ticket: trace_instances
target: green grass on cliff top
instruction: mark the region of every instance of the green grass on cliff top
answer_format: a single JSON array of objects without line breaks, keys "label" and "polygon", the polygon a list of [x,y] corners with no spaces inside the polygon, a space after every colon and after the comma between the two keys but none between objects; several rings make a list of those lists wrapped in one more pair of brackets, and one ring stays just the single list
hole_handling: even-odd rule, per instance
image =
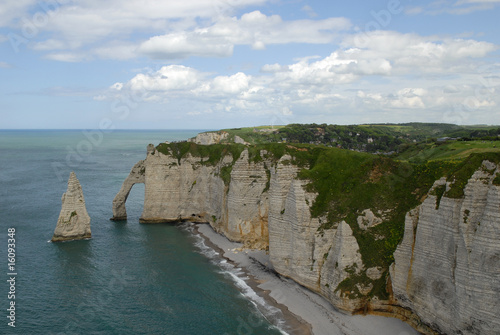
[{"label": "green grass on cliff top", "polygon": [[[229,134],[228,139],[223,142],[226,143],[234,143],[235,136],[238,136],[248,143],[251,144],[261,144],[273,142],[280,142],[281,138],[278,133],[278,129],[286,127],[281,125],[274,125],[272,126],[263,126],[249,127],[237,128],[223,129],[218,132],[226,132]],[[215,131],[207,131],[208,134]]]},{"label": "green grass on cliff top", "polygon": [[258,127],[235,128],[223,130],[229,133],[229,140],[231,141],[235,136],[239,136],[247,142],[251,144],[260,144],[272,142],[279,142],[281,139],[277,132],[277,130],[285,126],[260,126]]},{"label": "green grass on cliff top", "polygon": [[396,159],[418,163],[419,162],[439,160],[454,160],[461,161],[474,153],[496,152],[500,152],[500,141],[480,141],[453,141],[435,142],[427,143],[425,142],[407,146],[403,152],[395,157]]},{"label": "green grass on cliff top", "polygon": [[[477,125],[473,126],[461,126],[452,124],[434,123],[406,123],[402,124],[380,124],[346,125],[308,124],[292,124],[284,126],[266,126],[239,128],[222,129],[229,134],[229,142],[237,135],[251,144],[257,144],[271,142],[281,142],[286,137],[288,142],[305,143],[318,141],[327,145],[330,141],[324,139],[336,139],[345,148],[360,149],[359,145],[366,144],[364,135],[373,137],[376,141],[370,147],[378,147],[374,150],[367,150],[373,152],[387,149],[382,144],[389,144],[393,142],[410,143],[414,140],[421,141],[443,137],[466,138],[481,138],[485,136],[498,137],[500,130],[498,126]],[[359,141],[350,135],[359,133],[364,140]],[[353,146],[353,142],[359,142],[358,147]]]}]

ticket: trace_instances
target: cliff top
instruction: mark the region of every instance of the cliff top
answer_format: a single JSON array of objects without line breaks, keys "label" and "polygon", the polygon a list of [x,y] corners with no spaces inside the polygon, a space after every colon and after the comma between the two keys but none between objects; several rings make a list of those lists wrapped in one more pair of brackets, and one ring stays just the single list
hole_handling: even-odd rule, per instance
[{"label": "cliff top", "polygon": [[[199,135],[211,135],[213,143],[237,143],[260,144],[264,143],[319,144],[364,152],[402,155],[399,159],[408,160],[425,160],[444,157],[443,152],[453,152],[453,155],[464,151],[467,157],[469,150],[476,151],[487,149],[495,149],[500,139],[500,126],[462,126],[450,124],[430,123],[406,123],[404,124],[376,124],[354,125],[302,124],[292,124],[284,126],[267,126],[225,129],[215,132],[207,132]],[[429,151],[436,146],[440,146],[440,151]],[[446,147],[451,143],[459,143],[454,147]],[[202,139],[198,144],[209,144]]]}]

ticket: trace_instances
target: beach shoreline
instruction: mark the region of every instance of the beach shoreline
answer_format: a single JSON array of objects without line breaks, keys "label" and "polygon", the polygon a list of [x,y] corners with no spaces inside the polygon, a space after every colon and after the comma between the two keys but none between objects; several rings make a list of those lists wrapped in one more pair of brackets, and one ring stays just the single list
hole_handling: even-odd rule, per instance
[{"label": "beach shoreline", "polygon": [[[194,233],[199,235],[204,238],[206,245],[216,251],[224,258],[239,268],[246,274],[247,278],[246,283],[261,297],[271,306],[280,310],[286,325],[284,330],[287,334],[294,335],[313,335],[311,325],[290,311],[286,305],[278,303],[275,299],[270,296],[271,291],[261,288],[260,285],[266,282],[266,278],[262,277],[274,276],[278,275],[269,267],[270,263],[266,264],[265,259],[257,260],[257,254],[265,253],[262,251],[252,251],[256,254],[253,257],[244,251],[239,251],[243,244],[230,241],[225,237],[215,232],[209,224],[198,224],[194,226]],[[254,334],[251,330],[252,324],[256,321],[252,319],[250,315],[246,317],[242,317],[238,331],[238,335],[243,334]],[[265,316],[265,311],[260,312]]]},{"label": "beach shoreline", "polygon": [[[243,249],[241,243],[232,242],[222,235],[218,233],[208,224],[196,224],[194,232],[204,238],[206,245],[219,252],[225,258],[244,271],[248,276],[247,284],[270,305],[281,310],[286,325],[284,331],[291,335],[376,335],[383,334],[406,335],[419,335],[417,331],[399,319],[381,316],[369,315],[365,316],[348,314],[336,309],[325,299],[317,294],[287,278],[281,276],[275,272],[266,252],[261,250],[251,250]],[[251,327],[251,321],[243,319],[242,324],[238,330],[238,334],[253,334]]]}]

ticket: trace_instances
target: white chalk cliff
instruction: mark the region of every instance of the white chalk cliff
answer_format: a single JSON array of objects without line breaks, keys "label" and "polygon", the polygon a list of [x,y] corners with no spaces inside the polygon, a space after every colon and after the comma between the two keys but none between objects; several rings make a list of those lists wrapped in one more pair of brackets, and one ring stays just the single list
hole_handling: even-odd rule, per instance
[{"label": "white chalk cliff", "polygon": [[[500,169],[494,164],[484,160],[482,169],[477,170],[469,180],[464,190],[464,197],[460,199],[442,198],[437,206],[438,198],[431,194],[418,208],[407,214],[404,239],[394,254],[395,261],[391,269],[391,275],[396,303],[410,309],[435,330],[445,334],[498,334],[500,330],[500,187],[493,184],[493,179]],[[444,179],[436,182],[434,187],[447,184]]]},{"label": "white chalk cliff", "polygon": [[[194,156],[188,153],[179,158],[173,151],[164,152],[149,145],[146,159],[135,165],[113,202],[114,219],[126,219],[125,200],[134,183],[145,182],[145,199],[141,222],[172,222],[186,220],[197,222],[209,222],[213,228],[231,240],[242,242],[249,248],[269,249],[270,259],[277,272],[324,296],[336,307],[351,312],[379,313],[400,318],[426,334],[496,334],[500,326],[500,189],[492,181],[500,170],[496,164],[485,162],[486,169],[479,169],[468,182],[462,199],[454,199],[444,196],[438,200],[431,191],[421,205],[406,214],[404,238],[394,254],[395,261],[389,269],[375,266],[367,269],[363,263],[359,246],[351,226],[342,220],[329,229],[321,229],[323,217],[312,217],[310,209],[317,195],[306,191],[307,180],[297,178],[300,168],[292,164],[288,154],[276,159],[264,150],[260,151],[260,156],[251,158],[246,148],[236,160],[228,153],[217,162],[208,163],[208,158]],[[380,220],[374,215],[375,209],[366,209],[357,217],[358,226],[364,231],[378,225]],[[370,292],[380,283],[387,288],[388,297],[373,296]],[[436,182],[434,188],[447,182],[443,179]]]},{"label": "white chalk cliff", "polygon": [[62,206],[54,233],[52,239],[53,242],[62,241],[84,239],[91,237],[90,218],[87,212],[82,188],[74,172],[71,172],[69,177],[67,190],[62,197]]},{"label": "white chalk cliff", "polygon": [[243,139],[239,135],[229,136],[228,132],[220,130],[222,131],[200,133],[195,137],[188,139],[188,142],[192,142],[198,144],[204,145],[208,145],[224,143],[230,143],[249,144]]},{"label": "white chalk cliff", "polygon": [[195,137],[188,140],[188,141],[203,145],[209,145],[213,144],[220,143],[228,138],[229,135],[230,134],[224,131],[219,131],[217,132],[212,132],[200,133]]}]

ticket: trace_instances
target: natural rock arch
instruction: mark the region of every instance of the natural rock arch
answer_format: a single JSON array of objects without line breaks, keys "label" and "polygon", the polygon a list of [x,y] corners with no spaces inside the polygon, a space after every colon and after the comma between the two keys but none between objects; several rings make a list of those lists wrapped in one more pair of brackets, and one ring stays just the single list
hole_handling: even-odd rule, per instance
[{"label": "natural rock arch", "polygon": [[113,201],[113,217],[110,219],[115,221],[122,220],[126,220],[127,216],[125,204],[128,197],[133,186],[138,183],[145,183],[145,161],[141,160],[132,168],[129,174],[123,183],[121,188],[115,197]]}]

